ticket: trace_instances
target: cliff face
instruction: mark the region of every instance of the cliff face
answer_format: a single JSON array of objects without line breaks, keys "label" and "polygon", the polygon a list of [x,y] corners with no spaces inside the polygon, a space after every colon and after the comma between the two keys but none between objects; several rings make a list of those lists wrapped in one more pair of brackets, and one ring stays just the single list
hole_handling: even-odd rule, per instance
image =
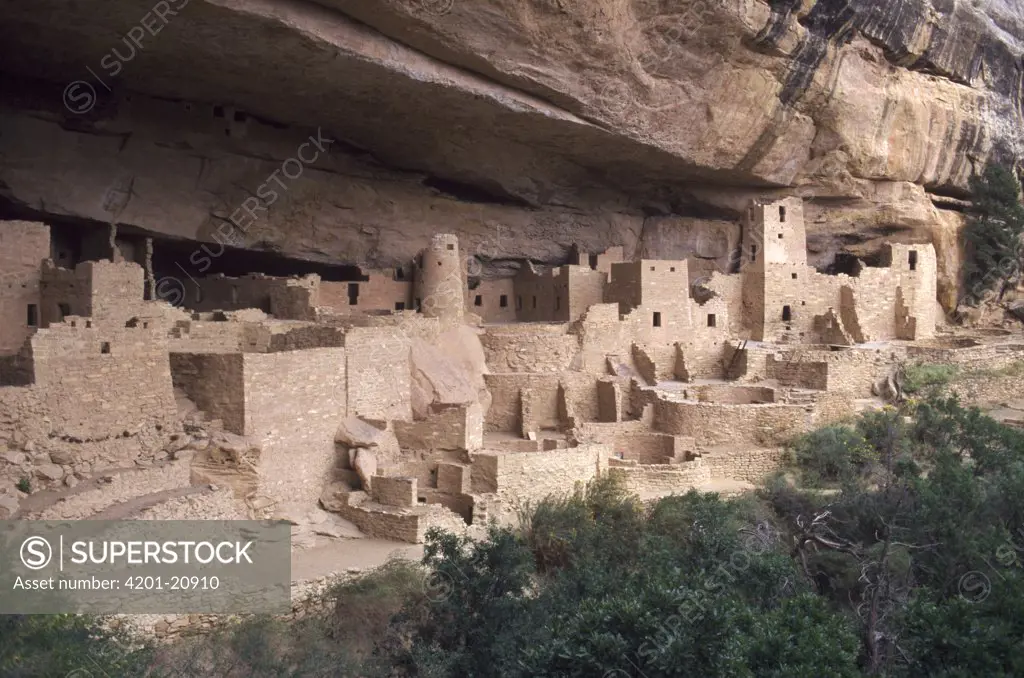
[{"label": "cliff face", "polygon": [[[574,240],[589,249],[618,244],[653,257],[698,256],[710,265],[724,265],[736,241],[738,212],[750,197],[795,193],[805,197],[812,261],[826,267],[840,250],[870,257],[884,240],[934,241],[940,254],[940,299],[950,307],[957,291],[959,206],[971,172],[993,158],[1014,163],[1022,150],[1022,68],[1024,9],[1014,0],[440,0],[165,0],[151,7],[123,0],[1,0],[0,63],[4,73],[0,147],[0,191],[9,212],[125,224],[157,234],[205,241],[248,198],[263,201],[243,244],[306,259],[375,265],[397,264],[413,255],[435,231],[455,231],[498,272],[516,257],[561,264]],[[326,150],[293,166],[272,203],[259,189],[312,134]]]}]

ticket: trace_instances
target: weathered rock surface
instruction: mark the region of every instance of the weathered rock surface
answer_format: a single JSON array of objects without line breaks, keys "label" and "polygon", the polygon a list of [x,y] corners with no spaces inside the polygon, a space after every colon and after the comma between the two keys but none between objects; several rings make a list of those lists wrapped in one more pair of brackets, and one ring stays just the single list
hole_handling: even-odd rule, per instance
[{"label": "weathered rock surface", "polygon": [[370,424],[356,416],[345,417],[341,423],[335,435],[335,442],[351,448],[368,447],[378,447],[384,431]]},{"label": "weathered rock surface", "polygon": [[[847,0],[602,1],[440,0],[196,0],[168,3],[182,10],[161,20],[127,1],[6,0],[0,43],[5,96],[0,111],[0,192],[7,212],[130,225],[159,235],[213,242],[216,228],[253,194],[262,196],[257,222],[232,244],[313,260],[390,266],[408,260],[434,232],[456,232],[493,274],[514,258],[561,264],[573,240],[589,251],[615,244],[651,256],[693,255],[713,268],[727,265],[741,208],[750,197],[780,192],[805,196],[812,261],[825,268],[840,251],[871,257],[885,240],[934,241],[940,254],[940,297],[947,308],[955,307],[960,207],[971,171],[992,157],[1014,161],[1022,149],[1021,96],[1024,8],[1013,0]],[[294,163],[271,199],[257,189],[313,135],[315,144],[304,147],[303,164]],[[190,246],[179,255],[189,267]]]}]

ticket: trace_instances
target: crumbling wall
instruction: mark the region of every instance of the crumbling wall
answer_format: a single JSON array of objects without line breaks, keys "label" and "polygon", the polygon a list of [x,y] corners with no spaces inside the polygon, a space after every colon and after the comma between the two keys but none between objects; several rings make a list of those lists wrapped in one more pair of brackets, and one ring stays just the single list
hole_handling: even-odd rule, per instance
[{"label": "crumbling wall", "polygon": [[794,360],[781,360],[773,356],[768,356],[766,364],[767,378],[777,380],[781,386],[825,390],[829,388],[829,363],[825,361],[816,361],[798,353]]},{"label": "crumbling wall", "polygon": [[170,353],[170,362],[173,385],[185,392],[197,407],[212,418],[221,419],[227,431],[240,435],[245,435],[245,411],[243,357],[242,353]]},{"label": "crumbling wall", "polygon": [[572,366],[579,351],[579,337],[567,333],[568,325],[533,325],[505,325],[488,327],[480,339],[485,352],[488,368],[494,373],[525,372],[563,372]]},{"label": "crumbling wall", "polygon": [[49,229],[45,224],[22,221],[1,221],[0,226],[0,354],[17,352],[40,324],[40,272],[42,261],[50,257],[50,240]]}]

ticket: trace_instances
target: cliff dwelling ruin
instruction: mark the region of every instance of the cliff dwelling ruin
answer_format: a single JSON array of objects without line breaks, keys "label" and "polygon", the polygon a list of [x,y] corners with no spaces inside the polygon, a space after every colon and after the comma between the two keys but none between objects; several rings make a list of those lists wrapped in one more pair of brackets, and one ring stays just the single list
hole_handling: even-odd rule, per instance
[{"label": "cliff dwelling ruin", "polygon": [[[898,359],[935,353],[955,362],[1009,359],[1023,348],[1012,344],[952,345],[936,333],[936,258],[932,245],[889,245],[879,266],[857,265],[854,275],[821,273],[807,263],[802,200],[754,201],[745,212],[734,264],[709,276],[693,276],[690,260],[625,259],[621,246],[594,253],[573,246],[568,264],[552,269],[527,262],[510,278],[472,279],[477,257],[464,252],[456,235],[434,235],[415,259],[391,270],[322,267],[322,273],[171,276],[154,269],[158,247],[150,237],[121,236],[115,226],[74,243],[42,222],[0,221],[0,350],[0,436],[7,441],[2,472],[4,516],[81,518],[104,513],[83,499],[115,488],[145,507],[162,504],[165,517],[276,517],[297,515],[318,506],[345,519],[372,537],[415,543],[434,525],[465,532],[494,520],[514,522],[516,507],[609,472],[645,499],[702,487],[740,488],[778,469],[787,440],[870,405],[876,385]],[[22,478],[31,479],[33,494],[14,489]],[[138,476],[123,488],[119,472]]]}]

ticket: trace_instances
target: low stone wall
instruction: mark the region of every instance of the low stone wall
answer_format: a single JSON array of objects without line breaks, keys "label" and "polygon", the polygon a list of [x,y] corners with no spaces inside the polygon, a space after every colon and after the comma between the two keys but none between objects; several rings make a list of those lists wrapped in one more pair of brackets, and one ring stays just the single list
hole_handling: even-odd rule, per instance
[{"label": "low stone wall", "polygon": [[680,464],[642,464],[614,459],[610,459],[608,472],[611,477],[620,479],[628,492],[644,497],[654,495],[682,494],[711,480],[710,468],[699,458],[695,460]]},{"label": "low stone wall", "polygon": [[[233,623],[243,621],[253,615],[209,614],[168,614],[164,615],[120,615],[112,618],[113,624],[124,624],[125,628],[141,638],[153,639],[159,642],[172,642],[184,635],[208,633]],[[291,611],[274,617],[283,621],[295,621],[306,617],[333,612],[333,601],[326,595],[334,586],[358,577],[358,571],[342,574],[333,574],[310,580],[291,582]]]},{"label": "low stone wall", "polygon": [[683,402],[658,400],[655,411],[655,429],[677,435],[689,435],[695,437],[698,447],[705,448],[723,445],[756,446],[772,446],[785,444],[795,436],[809,430],[812,418],[801,406],[780,404],[757,404],[747,405]]},{"label": "low stone wall", "polygon": [[783,467],[786,457],[785,449],[780,448],[720,448],[705,454],[702,458],[710,477],[745,480],[756,484],[766,479],[770,475]]}]

